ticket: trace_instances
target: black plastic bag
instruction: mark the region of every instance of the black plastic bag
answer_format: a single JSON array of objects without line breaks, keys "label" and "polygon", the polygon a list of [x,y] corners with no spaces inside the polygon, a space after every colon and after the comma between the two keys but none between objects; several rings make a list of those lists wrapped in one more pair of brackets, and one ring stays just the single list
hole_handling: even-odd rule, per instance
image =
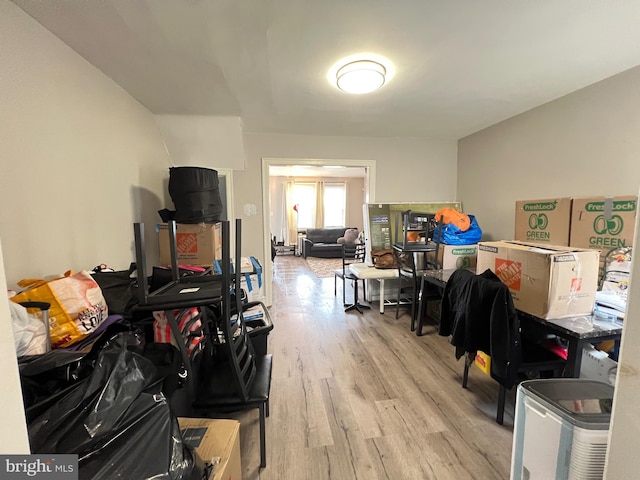
[{"label": "black plastic bag", "polygon": [[188,447],[183,443],[176,417],[172,414],[165,398],[158,388],[152,389],[150,384],[156,375],[155,368],[150,361],[131,349],[130,342],[131,336],[123,334],[104,346],[100,352],[91,375],[66,394],[28,426],[32,453],[74,453],[79,455],[79,478],[95,480],[125,478],[129,480],[156,479],[176,479],[189,478],[193,469],[193,456]]},{"label": "black plastic bag", "polygon": [[101,289],[108,307],[109,314],[119,314],[130,318],[133,309],[138,303],[137,279],[131,277],[132,273],[137,269],[135,263],[131,263],[128,270],[116,271],[110,271],[102,270],[101,266],[95,267],[92,272],[92,276]]}]

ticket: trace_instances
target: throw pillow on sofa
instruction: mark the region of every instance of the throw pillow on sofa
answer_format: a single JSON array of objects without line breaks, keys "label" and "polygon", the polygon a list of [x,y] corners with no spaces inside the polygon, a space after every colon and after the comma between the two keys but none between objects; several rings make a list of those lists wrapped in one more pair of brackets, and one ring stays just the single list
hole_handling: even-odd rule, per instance
[{"label": "throw pillow on sofa", "polygon": [[354,243],[358,240],[359,233],[358,229],[346,229],[343,237],[339,237],[337,240],[337,243]]}]

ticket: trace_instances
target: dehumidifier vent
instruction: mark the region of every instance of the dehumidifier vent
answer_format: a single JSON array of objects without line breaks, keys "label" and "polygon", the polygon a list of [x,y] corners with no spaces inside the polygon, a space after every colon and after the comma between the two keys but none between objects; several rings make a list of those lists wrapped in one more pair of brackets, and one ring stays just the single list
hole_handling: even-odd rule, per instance
[{"label": "dehumidifier vent", "polygon": [[598,480],[603,478],[604,468],[607,450],[607,442],[608,430],[588,430],[577,428],[574,431],[569,472],[569,479],[574,480]]}]

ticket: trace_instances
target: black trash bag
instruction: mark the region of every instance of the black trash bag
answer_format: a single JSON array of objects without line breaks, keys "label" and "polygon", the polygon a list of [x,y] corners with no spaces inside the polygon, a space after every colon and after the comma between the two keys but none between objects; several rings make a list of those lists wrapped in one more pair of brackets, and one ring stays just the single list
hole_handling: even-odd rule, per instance
[{"label": "black trash bag", "polygon": [[32,453],[55,454],[75,453],[79,455],[79,479],[103,480],[115,478],[125,478],[130,480],[157,479],[178,479],[189,478],[193,469],[193,454],[183,442],[176,417],[171,412],[164,395],[157,389],[150,388],[150,384],[156,376],[155,368],[151,362],[130,347],[131,335],[122,334],[106,344],[100,352],[91,375],[79,383],[28,426],[31,449]]},{"label": "black trash bag", "polygon": [[118,323],[109,325],[99,337],[92,339],[90,347],[82,350],[57,349],[39,355],[19,357],[18,364],[27,423],[29,424],[56,403],[76,386],[76,384],[90,376],[100,352],[105,346],[113,342],[117,342],[141,349],[143,345],[141,332],[132,330],[130,326]]},{"label": "black trash bag", "polygon": [[219,221],[222,211],[222,203],[219,189],[218,172],[212,169],[197,167],[171,167],[168,187],[169,193],[176,209],[174,219],[178,223],[194,224],[199,223],[215,223]]},{"label": "black trash bag", "polygon": [[91,373],[92,367],[88,366],[84,360],[86,353],[82,352],[70,352],[62,350],[54,350],[40,355],[22,357],[18,359],[18,365],[21,383],[22,394],[27,424],[53,405],[72,388]]}]

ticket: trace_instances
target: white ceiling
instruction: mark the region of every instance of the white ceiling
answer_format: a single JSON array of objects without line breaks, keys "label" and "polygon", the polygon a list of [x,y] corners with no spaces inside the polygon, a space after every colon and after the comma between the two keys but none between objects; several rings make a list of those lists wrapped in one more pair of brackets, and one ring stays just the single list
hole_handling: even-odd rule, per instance
[{"label": "white ceiling", "polygon": [[[425,136],[456,139],[640,64],[640,0],[194,0],[13,0],[18,5],[156,114],[193,114],[242,117],[244,131],[323,135],[378,136]],[[395,76],[380,90],[369,95],[349,96],[328,83],[327,72],[342,57],[371,51],[391,60]]]}]

